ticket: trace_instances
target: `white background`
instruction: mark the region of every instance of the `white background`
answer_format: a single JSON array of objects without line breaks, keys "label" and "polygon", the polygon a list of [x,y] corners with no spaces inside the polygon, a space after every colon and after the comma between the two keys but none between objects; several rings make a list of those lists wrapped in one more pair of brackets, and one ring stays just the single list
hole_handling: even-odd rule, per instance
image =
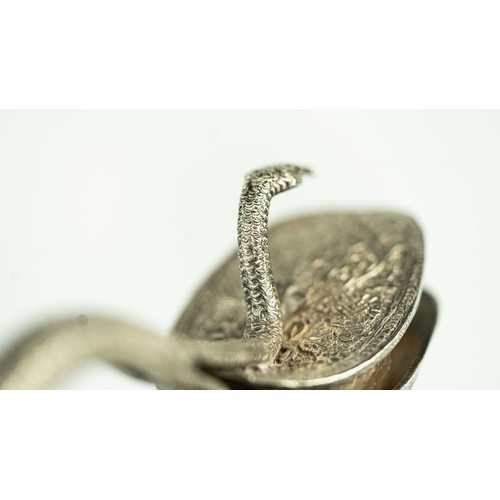
[{"label": "white background", "polygon": [[[395,209],[415,216],[424,231],[426,250],[424,285],[438,300],[440,318],[414,388],[500,388],[500,338],[497,332],[498,271],[498,168],[500,164],[500,112],[489,111],[3,111],[0,120],[0,350],[35,322],[62,314],[102,312],[117,315],[147,325],[161,334],[169,330],[197,287],[235,247],[237,206],[244,175],[251,170],[281,161],[312,166],[318,172],[297,189],[272,200],[271,223],[295,214],[338,209]],[[130,379],[104,364],[93,363],[61,381],[61,388],[148,388],[153,386]]]}]

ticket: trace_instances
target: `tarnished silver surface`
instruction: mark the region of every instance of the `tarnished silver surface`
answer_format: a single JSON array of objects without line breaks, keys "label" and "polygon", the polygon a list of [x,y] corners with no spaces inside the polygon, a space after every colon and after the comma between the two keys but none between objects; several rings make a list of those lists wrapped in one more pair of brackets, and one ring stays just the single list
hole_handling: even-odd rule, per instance
[{"label": "tarnished silver surface", "polygon": [[222,265],[198,291],[176,324],[171,335],[164,339],[139,327],[108,318],[68,318],[37,327],[0,361],[0,388],[45,388],[66,370],[90,357],[98,357],[163,388],[304,388],[363,389],[410,388],[431,335],[438,312],[429,294],[423,294],[415,321],[411,323],[419,302],[423,259],[422,235],[416,223],[410,217],[393,213],[340,213],[311,215],[281,223],[268,231],[268,215],[272,196],[298,185],[309,170],[291,165],[281,165],[253,171],[245,180],[238,212],[238,252]]},{"label": "tarnished silver surface", "polygon": [[[284,314],[284,340],[274,365],[244,371],[236,376],[258,384],[285,387],[303,387],[332,384],[345,380],[383,358],[404,333],[415,311],[420,288],[422,270],[423,244],[419,228],[410,218],[398,214],[382,213],[350,214],[346,213],[311,216],[283,223],[270,230],[270,248],[274,266],[274,275]],[[244,329],[245,313],[236,257],[231,257],[201,288],[173,329],[185,338],[204,339],[239,338]]]},{"label": "tarnished silver surface", "polygon": [[[283,316],[271,266],[268,236],[268,220],[271,197],[292,188],[299,184],[304,173],[310,173],[310,170],[288,165],[284,165],[257,170],[246,177],[240,200],[238,215],[238,254],[239,271],[246,307],[246,323],[244,337],[249,338],[265,338],[272,360],[278,353],[283,341]],[[226,303],[227,296],[220,294],[216,296]]]}]

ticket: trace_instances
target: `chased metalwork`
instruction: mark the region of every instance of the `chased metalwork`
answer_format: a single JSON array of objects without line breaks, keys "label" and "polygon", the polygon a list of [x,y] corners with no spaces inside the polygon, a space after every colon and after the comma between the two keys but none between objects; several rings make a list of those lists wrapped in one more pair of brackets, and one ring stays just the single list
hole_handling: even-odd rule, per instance
[{"label": "chased metalwork", "polygon": [[[403,334],[413,315],[419,294],[423,259],[423,244],[421,232],[413,220],[403,215],[391,213],[342,213],[310,216],[285,222],[269,229],[269,242],[277,291],[282,300],[284,322],[283,343],[273,365],[249,370],[243,375],[255,382],[284,385],[292,379],[293,385],[307,385],[307,381],[330,383],[341,378],[351,370],[367,365],[382,357]],[[185,338],[211,340],[242,337],[246,316],[236,257],[231,257],[205,284],[198,292],[175,326],[173,331]]]},{"label": "chased metalwork", "polygon": [[283,342],[283,316],[271,266],[268,235],[268,221],[271,198],[275,195],[297,186],[301,182],[303,174],[311,172],[307,169],[289,165],[284,165],[257,170],[247,175],[241,195],[238,213],[238,257],[239,271],[246,307],[246,324],[243,337],[250,338],[264,338],[272,360],[277,354]]}]

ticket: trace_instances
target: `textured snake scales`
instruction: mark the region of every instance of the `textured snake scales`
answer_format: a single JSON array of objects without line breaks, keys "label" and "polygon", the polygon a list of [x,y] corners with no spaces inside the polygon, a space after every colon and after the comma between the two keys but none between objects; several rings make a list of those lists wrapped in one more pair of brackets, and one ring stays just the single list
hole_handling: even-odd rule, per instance
[{"label": "textured snake scales", "polygon": [[274,195],[292,188],[301,183],[303,173],[310,173],[310,170],[290,165],[282,165],[254,171],[247,176],[240,200],[238,219],[238,259],[246,306],[247,320],[245,331],[245,338],[262,338],[266,343],[272,359],[278,354],[283,338],[283,321],[280,303],[272,273],[268,237],[268,221],[270,202]]}]

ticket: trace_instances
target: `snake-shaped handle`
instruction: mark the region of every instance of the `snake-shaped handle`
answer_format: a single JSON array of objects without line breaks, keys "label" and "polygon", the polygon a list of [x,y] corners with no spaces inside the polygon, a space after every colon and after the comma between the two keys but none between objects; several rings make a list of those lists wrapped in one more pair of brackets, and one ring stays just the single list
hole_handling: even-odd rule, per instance
[{"label": "snake-shaped handle", "polygon": [[272,272],[268,238],[268,219],[271,198],[275,195],[297,186],[301,182],[303,174],[312,172],[308,169],[290,165],[280,165],[254,171],[247,176],[241,195],[238,216],[238,257],[241,280],[244,292],[247,316],[245,332],[244,337],[249,338],[259,338],[265,341],[272,360],[277,356],[283,340],[283,318],[279,299]]}]

